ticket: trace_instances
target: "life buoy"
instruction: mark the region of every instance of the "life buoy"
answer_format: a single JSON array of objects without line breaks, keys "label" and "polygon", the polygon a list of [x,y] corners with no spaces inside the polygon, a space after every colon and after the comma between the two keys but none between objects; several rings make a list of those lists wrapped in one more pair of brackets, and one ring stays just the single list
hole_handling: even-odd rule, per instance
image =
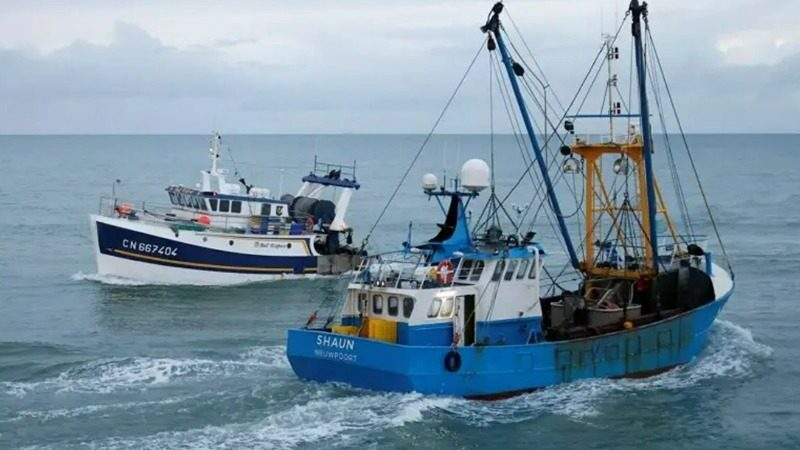
[{"label": "life buoy", "polygon": [[457,352],[451,349],[446,355],[444,359],[444,365],[447,371],[452,372],[457,372],[460,368],[462,364],[461,355]]},{"label": "life buoy", "polygon": [[454,268],[453,263],[449,260],[443,260],[437,265],[436,270],[436,279],[438,283],[444,285],[448,285],[452,282],[454,275]]},{"label": "life buoy", "polygon": [[308,216],[305,221],[306,229],[309,232],[313,231],[314,225],[315,225],[314,220],[315,219],[311,216]]}]

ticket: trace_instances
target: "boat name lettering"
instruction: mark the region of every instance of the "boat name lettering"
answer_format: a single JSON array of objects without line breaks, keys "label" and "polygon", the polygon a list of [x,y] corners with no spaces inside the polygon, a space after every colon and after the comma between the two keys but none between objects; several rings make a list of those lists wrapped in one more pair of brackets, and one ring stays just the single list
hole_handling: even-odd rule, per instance
[{"label": "boat name lettering", "polygon": [[281,249],[285,249],[289,248],[287,244],[288,243],[269,241],[255,241],[255,247],[262,248]]},{"label": "boat name lettering", "polygon": [[127,249],[137,251],[143,253],[154,254],[168,256],[177,256],[179,250],[175,247],[167,246],[134,241],[126,238],[122,240],[122,246]]},{"label": "boat name lettering", "polygon": [[345,350],[354,350],[355,342],[354,340],[336,336],[330,335],[318,335],[316,339],[316,345],[321,346]]}]

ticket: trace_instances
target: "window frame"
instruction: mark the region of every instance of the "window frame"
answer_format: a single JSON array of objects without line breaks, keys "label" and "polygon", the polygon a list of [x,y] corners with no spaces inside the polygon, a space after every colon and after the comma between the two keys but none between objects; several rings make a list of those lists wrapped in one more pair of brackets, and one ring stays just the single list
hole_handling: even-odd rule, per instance
[{"label": "window frame", "polygon": [[529,270],[528,277],[530,279],[536,279],[538,270],[537,266],[539,265],[536,258],[534,258],[533,263],[530,268]]},{"label": "window frame", "polygon": [[528,271],[528,266],[530,263],[530,258],[524,258],[519,261],[518,269],[517,270],[516,279],[519,280],[524,279]]},{"label": "window frame", "polygon": [[271,204],[266,202],[262,202],[261,205],[260,215],[263,216],[271,216],[272,211]]},{"label": "window frame", "polygon": [[492,281],[501,281],[506,268],[506,259],[497,260],[492,277]]},{"label": "window frame", "polygon": [[452,318],[453,314],[455,310],[455,297],[451,296],[442,299],[442,304],[439,313],[439,318]]},{"label": "window frame", "polygon": [[383,313],[383,296],[379,294],[374,294],[372,297],[372,308],[373,314],[380,315],[384,314]]},{"label": "window frame", "polygon": [[468,281],[473,266],[474,260],[467,259],[462,260],[460,269],[456,280],[463,281]]},{"label": "window frame", "polygon": [[359,314],[363,314],[365,312],[364,309],[365,304],[368,303],[368,297],[367,293],[361,292],[357,294],[356,299],[356,309]]},{"label": "window frame", "polygon": [[[415,304],[415,298],[406,296],[408,297],[403,297],[402,310],[403,317],[407,319],[410,318],[413,313],[414,308]],[[410,300],[410,307],[408,306]]]},{"label": "window frame", "polygon": [[[224,199],[220,199],[219,202],[219,212],[225,213],[229,213],[230,211],[230,200]],[[223,205],[225,205],[225,208],[223,208]]]},{"label": "window frame", "polygon": [[504,281],[511,281],[514,277],[514,275],[517,269],[518,263],[518,259],[510,259],[508,263],[505,271],[503,277]]},{"label": "window frame", "polygon": [[218,211],[218,199],[214,198],[213,198],[208,199],[208,200],[210,208],[211,211],[216,212]]},{"label": "window frame", "polygon": [[[387,296],[387,314],[392,317],[397,317],[399,314],[400,304],[399,297],[394,295]],[[394,299],[394,308],[392,305]]]},{"label": "window frame", "polygon": [[442,299],[438,298],[439,297],[434,297],[430,305],[427,313],[427,317],[431,319],[438,317],[441,309],[442,303]]},{"label": "window frame", "polygon": [[482,276],[485,266],[484,260],[476,260],[473,266],[471,271],[469,280],[475,282],[479,281]]}]

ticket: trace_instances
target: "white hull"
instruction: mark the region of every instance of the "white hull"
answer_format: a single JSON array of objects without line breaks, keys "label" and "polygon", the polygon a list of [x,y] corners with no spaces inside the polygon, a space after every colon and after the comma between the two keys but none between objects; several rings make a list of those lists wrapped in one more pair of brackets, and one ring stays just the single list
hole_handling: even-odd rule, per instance
[{"label": "white hull", "polygon": [[[313,236],[306,235],[292,236],[269,236],[182,230],[176,236],[174,231],[164,225],[96,215],[90,215],[90,227],[98,273],[101,277],[105,276],[130,280],[144,283],[194,285],[227,285],[267,281],[316,277],[317,254],[313,251]],[[298,273],[290,267],[273,267],[211,264],[202,260],[187,261],[181,252],[190,246],[195,254],[206,251],[215,258],[222,256],[227,260],[234,261],[268,261],[277,260],[282,264],[300,261],[307,265]],[[98,224],[126,233],[130,232],[167,245],[160,246],[130,245],[132,239],[117,239],[112,243],[106,238],[105,249],[101,248]]]},{"label": "white hull", "polygon": [[314,278],[319,275],[313,274],[298,275],[290,274],[242,274],[217,272],[169,267],[134,261],[97,253],[97,271],[99,275],[125,279],[148,284],[195,285],[231,285],[290,279],[299,279]]}]

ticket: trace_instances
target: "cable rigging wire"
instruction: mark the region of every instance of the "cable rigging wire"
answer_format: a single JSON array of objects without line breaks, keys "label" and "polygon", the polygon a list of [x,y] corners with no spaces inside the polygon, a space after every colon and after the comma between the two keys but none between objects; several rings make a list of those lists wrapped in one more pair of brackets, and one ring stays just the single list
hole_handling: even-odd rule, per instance
[{"label": "cable rigging wire", "polygon": [[713,214],[704,189],[692,154],[672,95],[656,48],[652,36],[647,18],[645,16],[645,32],[649,39],[661,76],[664,81],[665,88],[685,149],[686,149],[688,158],[706,209],[716,237],[732,277],[734,276],[733,269]]},{"label": "cable rigging wire", "polygon": [[452,103],[471,70],[478,58],[486,43],[487,39],[484,39],[478,49],[475,55],[457,84],[428,134],[426,136],[406,170],[387,201],[385,205],[367,234],[362,243],[362,249],[366,246],[372,234],[383,217],[416,163],[425,147],[429,142],[449,107]]}]

